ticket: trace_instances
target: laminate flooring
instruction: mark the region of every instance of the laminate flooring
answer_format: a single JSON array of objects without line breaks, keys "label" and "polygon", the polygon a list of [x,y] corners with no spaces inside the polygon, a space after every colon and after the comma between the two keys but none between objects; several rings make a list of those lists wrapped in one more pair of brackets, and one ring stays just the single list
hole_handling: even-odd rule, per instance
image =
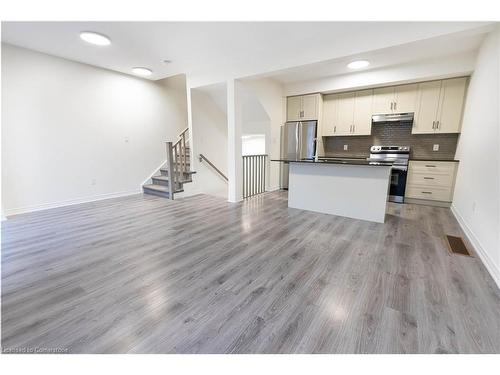
[{"label": "laminate flooring", "polygon": [[500,353],[500,292],[479,259],[449,254],[445,234],[464,236],[449,209],[408,204],[389,204],[385,223],[381,224],[287,208],[287,192],[273,192],[259,195],[236,205],[206,194],[172,201],[154,196],[136,195],[14,216],[2,224],[2,348],[4,352],[21,351],[84,353]]}]

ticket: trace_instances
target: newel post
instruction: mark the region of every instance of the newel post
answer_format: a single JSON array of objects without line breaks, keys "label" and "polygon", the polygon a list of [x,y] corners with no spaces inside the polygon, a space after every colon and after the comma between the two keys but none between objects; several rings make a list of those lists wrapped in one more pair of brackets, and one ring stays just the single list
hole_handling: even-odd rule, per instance
[{"label": "newel post", "polygon": [[173,144],[174,143],[166,141],[167,158],[168,180],[169,194],[169,198],[173,200],[174,198],[175,175],[174,167],[173,154]]}]

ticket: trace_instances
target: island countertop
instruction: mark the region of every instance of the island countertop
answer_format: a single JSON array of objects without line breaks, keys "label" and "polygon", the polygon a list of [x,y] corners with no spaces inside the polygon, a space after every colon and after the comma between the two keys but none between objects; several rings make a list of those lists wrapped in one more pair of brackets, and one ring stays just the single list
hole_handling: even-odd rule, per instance
[{"label": "island countertop", "polygon": [[308,159],[272,159],[271,161],[279,162],[292,163],[322,164],[340,164],[349,165],[372,166],[391,166],[394,164],[391,162],[379,162],[369,161],[365,159],[357,158],[349,159],[351,158],[318,158],[318,160]]}]

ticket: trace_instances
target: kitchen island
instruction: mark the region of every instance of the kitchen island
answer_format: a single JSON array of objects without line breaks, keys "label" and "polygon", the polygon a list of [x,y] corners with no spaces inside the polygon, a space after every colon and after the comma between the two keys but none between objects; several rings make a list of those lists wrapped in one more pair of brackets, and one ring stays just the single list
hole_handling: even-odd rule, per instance
[{"label": "kitchen island", "polygon": [[289,181],[288,206],[294,208],[383,223],[385,219],[386,207],[392,163],[388,162],[372,162],[361,159],[335,159],[301,160],[278,159],[273,161],[289,163]]}]

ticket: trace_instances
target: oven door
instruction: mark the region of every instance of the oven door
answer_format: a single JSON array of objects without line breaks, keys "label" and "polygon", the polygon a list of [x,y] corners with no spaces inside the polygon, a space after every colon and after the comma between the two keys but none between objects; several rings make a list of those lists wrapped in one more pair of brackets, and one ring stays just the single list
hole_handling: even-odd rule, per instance
[{"label": "oven door", "polygon": [[389,201],[400,203],[404,203],[404,197],[406,184],[407,172],[407,167],[393,167],[391,170],[391,176],[389,194]]}]

